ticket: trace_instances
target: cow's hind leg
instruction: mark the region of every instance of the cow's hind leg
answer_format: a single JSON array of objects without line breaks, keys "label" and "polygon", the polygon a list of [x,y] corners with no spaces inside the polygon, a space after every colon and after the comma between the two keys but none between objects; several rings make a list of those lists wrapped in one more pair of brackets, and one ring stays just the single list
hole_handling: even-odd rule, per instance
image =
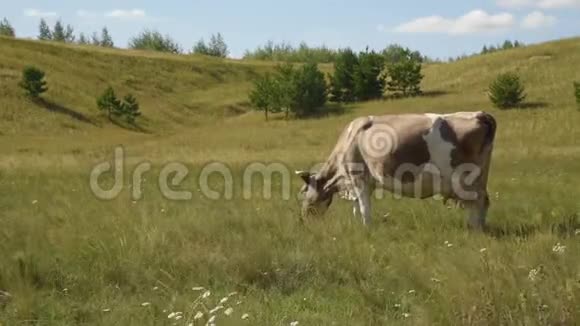
[{"label": "cow's hind leg", "polygon": [[468,214],[468,225],[470,229],[480,230],[480,231],[484,229],[486,220],[487,213],[490,203],[488,195],[486,191],[482,191],[478,193],[476,200],[463,201],[464,207]]}]

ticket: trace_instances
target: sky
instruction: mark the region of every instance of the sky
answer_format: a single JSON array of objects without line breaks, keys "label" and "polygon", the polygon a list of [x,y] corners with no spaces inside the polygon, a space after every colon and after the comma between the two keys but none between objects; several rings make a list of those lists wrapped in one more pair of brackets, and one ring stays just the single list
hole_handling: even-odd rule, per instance
[{"label": "sky", "polygon": [[311,45],[325,45],[332,48],[347,47],[360,51],[367,47],[379,50],[394,42],[435,58],[446,58],[479,51],[484,44],[496,44],[508,39],[522,41],[527,44],[580,35],[580,0],[422,0],[383,1],[373,0],[347,1],[343,0],[303,0],[283,1],[249,0],[241,1],[227,0],[157,1],[111,0],[91,1],[55,0],[51,1],[29,0],[12,1],[0,0],[0,18],[6,17],[14,27],[18,37],[37,37],[39,20],[43,18],[51,25],[59,19],[75,28],[75,32],[89,34],[107,26],[117,46],[126,47],[129,39],[144,29],[153,29],[170,36],[188,51],[199,38],[208,39],[212,33],[222,33],[233,57],[241,57],[245,50],[255,48],[269,40],[294,44],[304,41]]}]

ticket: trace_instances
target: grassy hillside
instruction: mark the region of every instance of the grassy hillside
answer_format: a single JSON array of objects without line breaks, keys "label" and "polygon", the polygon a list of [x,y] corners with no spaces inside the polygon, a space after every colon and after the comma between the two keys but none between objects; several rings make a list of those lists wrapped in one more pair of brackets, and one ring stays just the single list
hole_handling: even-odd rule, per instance
[{"label": "grassy hillside", "polygon": [[[0,290],[11,293],[10,300],[0,293],[0,324],[79,325],[203,325],[212,314],[219,325],[289,325],[293,320],[303,325],[571,325],[580,319],[580,142],[580,115],[574,103],[572,81],[580,78],[580,39],[564,40],[476,57],[451,64],[426,66],[423,98],[378,101],[349,106],[344,115],[301,121],[264,121],[260,113],[244,113],[248,80],[271,65],[100,49],[0,39]],[[355,116],[399,112],[450,112],[485,109],[499,120],[490,180],[491,206],[488,219],[491,231],[485,235],[466,232],[463,211],[446,207],[436,200],[397,200],[390,197],[373,203],[374,225],[368,230],[351,217],[349,203],[338,200],[323,220],[301,225],[297,220],[298,206],[294,196],[289,200],[281,199],[282,178],[274,178],[273,199],[262,199],[260,182],[253,186],[251,199],[243,198],[243,168],[254,162],[281,162],[290,170],[303,169],[326,158],[343,126]],[[150,134],[126,131],[101,119],[94,107],[94,95],[111,82],[122,93],[132,91],[142,102]],[[21,67],[31,62],[47,70],[51,87],[47,99],[87,117],[93,124],[30,105],[15,87]],[[489,82],[500,72],[518,69],[528,90],[528,105],[523,109],[500,111],[491,108],[484,92]],[[117,199],[107,201],[96,198],[89,188],[89,176],[95,164],[111,160],[115,145],[123,145],[126,155],[123,191]],[[206,163],[218,161],[230,169],[234,183],[233,198],[213,200],[204,195],[199,180]],[[190,172],[178,189],[192,191],[191,201],[166,200],[159,189],[158,177],[164,162],[183,162]],[[140,162],[153,163],[142,184],[143,199],[131,199],[133,168]],[[223,189],[223,181],[218,176],[209,179],[213,189]],[[211,291],[210,297],[201,298],[203,291],[191,289],[201,286]],[[295,194],[302,181],[292,178],[291,188]],[[232,292],[220,311],[209,312]],[[168,319],[170,312],[183,312],[183,319]],[[205,315],[197,321],[193,318],[199,310]],[[232,315],[223,314],[227,307],[233,308]]]}]

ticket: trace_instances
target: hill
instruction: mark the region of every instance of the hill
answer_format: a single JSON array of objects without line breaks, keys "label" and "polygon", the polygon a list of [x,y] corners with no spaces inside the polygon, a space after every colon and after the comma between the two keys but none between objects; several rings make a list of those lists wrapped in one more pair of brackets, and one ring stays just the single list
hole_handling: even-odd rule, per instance
[{"label": "hill", "polygon": [[[376,101],[348,106],[343,114],[301,121],[264,121],[261,114],[247,112],[246,93],[252,77],[272,67],[259,62],[240,62],[0,39],[0,231],[0,292],[0,308],[0,324],[10,325],[24,323],[55,325],[113,325],[204,324],[214,314],[219,325],[287,325],[296,320],[301,325],[571,325],[580,319],[580,189],[580,115],[574,102],[572,80],[580,80],[580,39],[574,38],[494,53],[447,64],[425,66],[424,96],[410,99]],[[252,163],[281,163],[288,174],[326,159],[343,126],[355,116],[399,112],[452,112],[484,109],[499,121],[488,190],[492,193],[488,234],[472,234],[464,228],[464,211],[445,207],[440,201],[387,198],[373,201],[374,222],[369,230],[351,216],[351,204],[337,199],[324,219],[300,224],[295,196],[302,182],[292,175],[288,186],[283,177],[272,177],[272,198],[264,197],[260,181],[248,185],[245,168]],[[133,92],[142,101],[148,133],[128,131],[106,122],[97,114],[93,98],[110,82],[122,93]],[[519,70],[529,94],[525,108],[501,111],[491,108],[485,93],[487,85],[500,71]],[[29,104],[15,87],[22,66],[33,63],[47,71],[51,88],[46,98],[68,111],[54,112]],[[118,145],[125,150],[121,194],[110,200],[99,198],[88,181],[96,165],[110,161]],[[191,199],[171,200],[159,181],[167,162],[180,162],[188,173],[182,182],[168,184],[172,190],[190,191]],[[134,182],[134,170],[152,165],[138,184]],[[114,185],[113,177],[108,173],[100,179],[102,187]],[[289,199],[282,196],[286,185],[292,191]],[[91,122],[78,121],[78,113]]]}]

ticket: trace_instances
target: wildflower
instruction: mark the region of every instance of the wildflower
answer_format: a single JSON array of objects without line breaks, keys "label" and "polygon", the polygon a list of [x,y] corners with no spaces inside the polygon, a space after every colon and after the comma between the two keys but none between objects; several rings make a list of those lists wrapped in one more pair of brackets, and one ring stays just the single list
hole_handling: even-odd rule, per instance
[{"label": "wildflower", "polygon": [[531,269],[528,275],[528,279],[532,281],[536,281],[538,279],[539,273],[539,269],[534,268],[532,269]]},{"label": "wildflower", "polygon": [[174,319],[176,320],[176,321],[181,319],[184,317],[181,315],[177,315],[177,317],[176,315]]},{"label": "wildflower", "polygon": [[483,253],[487,251],[487,248],[482,248],[479,250],[481,254],[482,253]]},{"label": "wildflower", "polygon": [[34,205],[36,205],[38,202],[38,200],[33,200],[32,203]]},{"label": "wildflower", "polygon": [[205,291],[202,296],[203,299],[208,298],[211,294],[212,293],[208,290],[209,291]]},{"label": "wildflower", "polygon": [[580,229],[576,229],[575,231],[575,235],[580,235]]},{"label": "wildflower", "polygon": [[290,326],[296,326],[300,323],[297,321],[292,321],[294,322],[290,322]]},{"label": "wildflower", "polygon": [[416,291],[412,289],[407,292],[410,294],[415,294],[416,292]]},{"label": "wildflower", "polygon": [[104,312],[109,312],[112,310],[110,308],[106,308],[101,310]]},{"label": "wildflower", "polygon": [[238,301],[237,300],[236,305],[240,305],[242,302],[243,301]]},{"label": "wildflower", "polygon": [[242,321],[243,320],[245,320],[249,319],[249,314],[245,313],[241,316]]},{"label": "wildflower", "polygon": [[236,291],[229,293],[228,296],[229,297],[233,296],[238,294],[238,292],[234,292]]},{"label": "wildflower", "polygon": [[565,252],[566,248],[566,246],[565,245],[561,245],[559,242],[557,244],[553,246],[552,251],[558,254],[563,254]]},{"label": "wildflower", "polygon": [[167,317],[169,319],[173,319],[176,315],[176,313],[175,312],[171,312]]},{"label": "wildflower", "polygon": [[140,305],[144,307],[150,306],[150,302],[144,302]]},{"label": "wildflower", "polygon": [[441,280],[440,280],[436,278],[431,278],[431,281],[437,283],[441,283]]},{"label": "wildflower", "polygon": [[400,308],[401,306],[401,304],[397,304],[399,303],[395,304],[394,305],[395,308]]},{"label": "wildflower", "polygon": [[198,286],[199,287],[192,287],[192,290],[195,291],[201,291],[205,289],[206,288],[202,287]]},{"label": "wildflower", "polygon": [[183,316],[182,317],[182,312],[173,312],[168,315],[168,319],[173,319],[178,320],[182,318]]},{"label": "wildflower", "polygon": [[203,317],[204,314],[200,311],[198,311],[194,317],[194,320],[197,320]]},{"label": "wildflower", "polygon": [[158,289],[158,287],[156,286],[152,288],[153,291],[157,291]]},{"label": "wildflower", "polygon": [[222,304],[227,302],[228,301],[228,297],[225,297],[221,299],[219,303]]},{"label": "wildflower", "polygon": [[207,323],[210,324],[215,322],[216,316],[214,315],[212,315],[209,319]]},{"label": "wildflower", "polygon": [[219,305],[215,307],[208,312],[211,314],[213,314],[218,311],[224,308],[224,306],[220,305]]},{"label": "wildflower", "polygon": [[402,314],[404,318],[407,318],[411,316],[412,315],[408,313],[404,313]]},{"label": "wildflower", "polygon": [[233,308],[229,307],[230,308],[227,308],[224,312],[225,315],[230,316],[233,312]]}]

